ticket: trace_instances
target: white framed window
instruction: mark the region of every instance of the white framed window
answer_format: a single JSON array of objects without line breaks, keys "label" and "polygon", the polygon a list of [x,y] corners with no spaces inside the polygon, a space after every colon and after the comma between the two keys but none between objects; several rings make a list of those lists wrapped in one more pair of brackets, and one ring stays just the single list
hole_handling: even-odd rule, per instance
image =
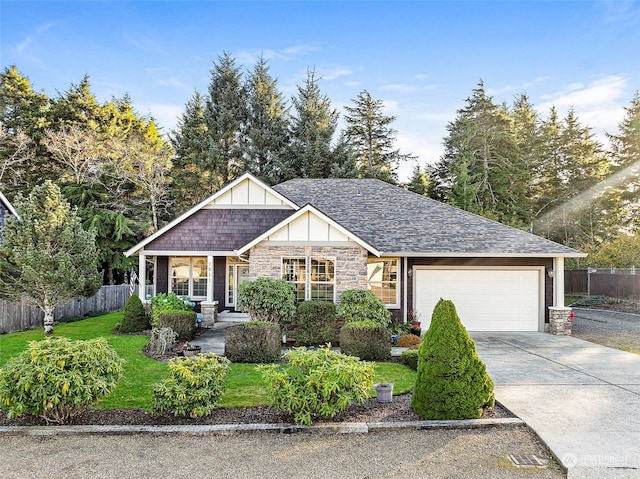
[{"label": "white framed window", "polygon": [[307,257],[284,257],[282,260],[282,278],[289,282],[294,284],[296,288],[296,301],[313,300],[335,302],[335,258]]},{"label": "white framed window", "polygon": [[187,296],[191,299],[198,300],[206,300],[207,296],[208,276],[207,257],[170,257],[170,273],[169,290],[178,296]]},{"label": "white framed window", "polygon": [[368,287],[369,291],[382,300],[387,307],[392,308],[399,308],[400,306],[398,275],[399,270],[398,266],[400,263],[398,258],[368,258],[367,273]]}]

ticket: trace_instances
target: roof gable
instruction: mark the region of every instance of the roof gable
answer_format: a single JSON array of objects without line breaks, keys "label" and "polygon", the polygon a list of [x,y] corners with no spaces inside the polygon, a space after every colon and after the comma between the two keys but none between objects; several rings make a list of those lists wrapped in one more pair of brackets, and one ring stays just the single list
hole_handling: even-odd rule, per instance
[{"label": "roof gable", "polygon": [[212,209],[216,208],[227,209],[233,208],[244,209],[274,209],[297,210],[298,206],[249,173],[245,174],[227,185],[162,228],[125,252],[125,256],[131,256],[181,223],[202,209]]}]

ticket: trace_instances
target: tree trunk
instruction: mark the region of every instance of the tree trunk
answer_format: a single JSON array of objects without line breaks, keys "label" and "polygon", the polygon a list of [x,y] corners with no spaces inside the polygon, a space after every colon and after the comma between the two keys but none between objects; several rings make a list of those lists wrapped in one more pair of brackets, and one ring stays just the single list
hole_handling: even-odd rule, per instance
[{"label": "tree trunk", "polygon": [[54,318],[53,314],[55,308],[49,307],[50,306],[46,306],[43,310],[45,315],[44,318],[44,330],[45,334],[52,334],[53,332]]}]

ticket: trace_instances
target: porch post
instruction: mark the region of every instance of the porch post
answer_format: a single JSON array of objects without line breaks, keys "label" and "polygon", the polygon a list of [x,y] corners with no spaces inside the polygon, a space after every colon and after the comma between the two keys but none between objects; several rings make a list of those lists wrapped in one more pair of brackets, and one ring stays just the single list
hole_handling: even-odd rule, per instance
[{"label": "porch post", "polygon": [[214,257],[208,254],[207,259],[207,274],[208,278],[207,287],[207,297],[206,302],[213,302],[214,292],[213,294],[214,289],[213,285],[214,277]]},{"label": "porch post", "polygon": [[403,322],[406,324],[408,320],[408,258],[404,256],[403,275]]},{"label": "porch post", "polygon": [[214,257],[208,254],[207,259],[207,300],[200,303],[202,319],[202,326],[207,327],[213,327],[214,324],[217,318],[217,312],[218,303],[214,299]]},{"label": "porch post", "polygon": [[564,285],[564,257],[555,257],[554,260],[553,291],[553,302],[554,306],[564,307],[565,288]]},{"label": "porch post", "polygon": [[143,303],[146,299],[146,256],[141,251],[139,254],[139,266],[138,281],[139,279],[138,295]]}]

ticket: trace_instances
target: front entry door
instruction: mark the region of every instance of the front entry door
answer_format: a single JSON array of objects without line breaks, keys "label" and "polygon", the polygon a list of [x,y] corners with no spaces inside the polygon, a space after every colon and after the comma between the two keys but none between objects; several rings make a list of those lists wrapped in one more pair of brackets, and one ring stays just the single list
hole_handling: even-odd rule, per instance
[{"label": "front entry door", "polygon": [[237,293],[238,287],[241,283],[249,278],[249,265],[242,263],[244,264],[232,264],[228,265],[227,290],[226,307],[231,307],[235,308],[237,304]]}]

